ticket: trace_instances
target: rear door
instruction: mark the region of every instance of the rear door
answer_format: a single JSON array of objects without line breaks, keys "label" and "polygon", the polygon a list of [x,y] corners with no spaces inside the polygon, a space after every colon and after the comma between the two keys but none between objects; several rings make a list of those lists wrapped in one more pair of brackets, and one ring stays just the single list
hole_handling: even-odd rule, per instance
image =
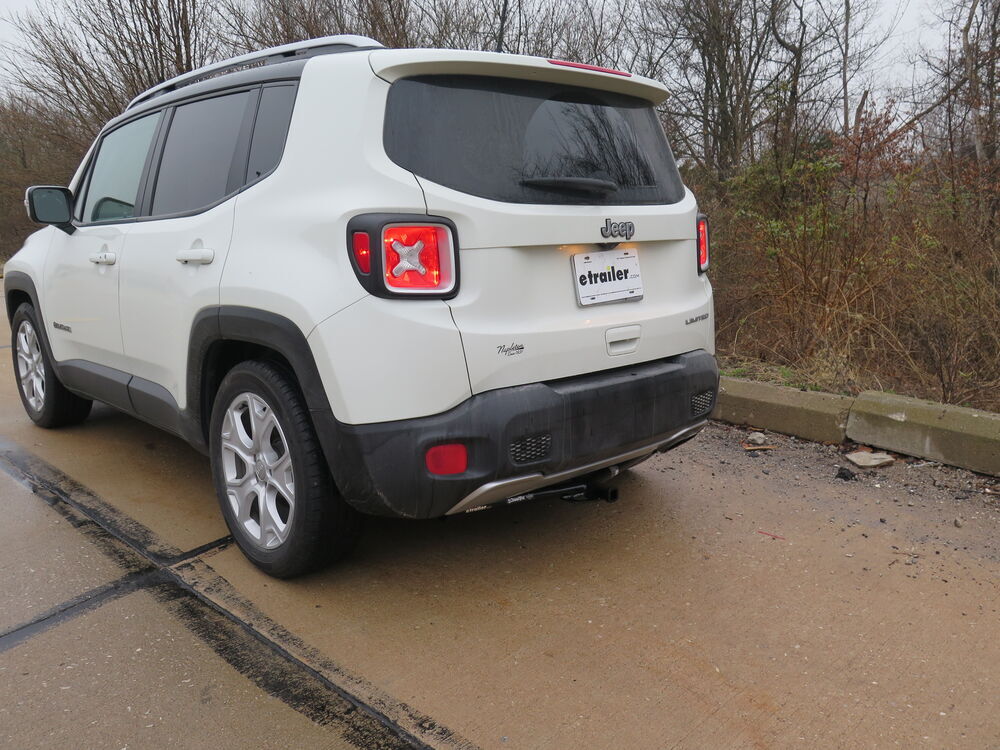
[{"label": "rear door", "polygon": [[416,174],[425,193],[428,213],[450,217],[457,224],[461,267],[459,294],[449,303],[463,340],[473,392],[565,377],[712,347],[711,288],[697,270],[695,239],[697,208],[693,196],[684,187],[651,100],[629,94],[591,88],[574,83],[434,73],[395,80],[387,98],[385,145],[389,157]]},{"label": "rear door", "polygon": [[[186,375],[189,339],[193,320],[201,309],[219,304],[220,279],[232,238],[236,194],[247,184],[271,171],[280,155],[294,97],[294,85],[222,93],[176,105],[171,111],[157,169],[152,174],[146,218],[136,223],[127,239],[127,253],[121,269],[122,334],[129,372],[160,387],[144,386],[163,401],[163,388],[182,409],[186,404]],[[261,136],[256,138],[252,126],[256,118]],[[135,406],[142,413],[144,403],[140,397]],[[279,131],[279,138],[270,138],[271,130]]]}]

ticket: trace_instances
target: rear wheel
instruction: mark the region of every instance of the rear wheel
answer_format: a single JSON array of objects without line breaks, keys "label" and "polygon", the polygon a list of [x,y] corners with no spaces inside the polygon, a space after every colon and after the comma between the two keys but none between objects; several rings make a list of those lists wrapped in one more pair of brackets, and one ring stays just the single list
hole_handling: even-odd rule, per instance
[{"label": "rear wheel", "polygon": [[337,493],[301,396],[289,374],[271,363],[252,361],[238,365],[225,376],[215,400],[211,422],[211,456],[213,475],[223,515],[239,547],[253,563],[274,577],[285,578],[308,572],[345,555],[355,544],[360,529],[360,516]]},{"label": "rear wheel", "polygon": [[90,413],[92,401],[75,395],[66,389],[59,380],[43,344],[37,316],[32,304],[24,303],[19,306],[11,320],[13,366],[19,393],[25,410],[34,423],[42,427],[51,428],[76,424],[85,420]]}]

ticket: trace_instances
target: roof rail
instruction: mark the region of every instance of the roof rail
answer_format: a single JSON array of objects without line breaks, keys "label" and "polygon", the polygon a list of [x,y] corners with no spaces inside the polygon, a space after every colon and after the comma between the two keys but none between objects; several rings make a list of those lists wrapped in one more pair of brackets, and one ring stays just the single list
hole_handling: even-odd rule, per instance
[{"label": "roof rail", "polygon": [[382,47],[376,40],[361,35],[344,34],[316,38],[269,48],[228,59],[199,68],[167,80],[139,94],[126,106],[126,111],[134,106],[159,94],[179,88],[205,78],[256,63],[271,64],[280,62],[319,48],[335,46],[345,46],[361,48]]}]

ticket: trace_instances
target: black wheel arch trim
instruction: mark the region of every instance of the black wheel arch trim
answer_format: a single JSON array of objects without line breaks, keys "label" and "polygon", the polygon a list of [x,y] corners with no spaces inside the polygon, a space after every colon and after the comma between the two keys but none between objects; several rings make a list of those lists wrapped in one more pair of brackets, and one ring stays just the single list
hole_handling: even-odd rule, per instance
[{"label": "black wheel arch trim", "polygon": [[192,324],[190,339],[187,377],[188,415],[203,444],[207,445],[207,430],[210,419],[214,392],[206,392],[205,382],[215,382],[216,388],[224,373],[212,373],[212,349],[217,343],[240,342],[264,347],[278,353],[290,367],[309,410],[311,419],[329,468],[338,487],[343,487],[347,478],[344,461],[340,460],[345,454],[345,434],[333,412],[310,346],[302,329],[290,319],[275,313],[245,306],[222,305],[203,309],[197,314]]},{"label": "black wheel arch trim", "polygon": [[17,291],[26,293],[35,309],[37,315],[42,318],[38,303],[38,298],[35,285],[31,277],[26,273],[18,271],[9,271],[4,276],[4,292],[8,321],[12,318],[16,308],[12,302],[12,292]]},{"label": "black wheel arch trim", "polygon": [[203,431],[210,417],[212,393],[205,391],[205,384],[215,377],[221,380],[221,374],[211,372],[213,346],[226,342],[239,342],[256,345],[272,350],[284,358],[292,369],[310,411],[332,412],[318,368],[304,332],[292,320],[272,312],[245,306],[223,305],[204,309],[195,316],[190,334],[187,379],[188,409],[195,412]]},{"label": "black wheel arch trim", "polygon": [[13,302],[12,292],[22,292],[28,296],[41,327],[41,339],[48,361],[53,363],[58,373],[58,367],[50,347],[44,314],[38,301],[38,295],[33,279],[26,273],[19,271],[9,271],[4,276],[4,300],[7,312],[8,322],[12,319],[17,307]]}]

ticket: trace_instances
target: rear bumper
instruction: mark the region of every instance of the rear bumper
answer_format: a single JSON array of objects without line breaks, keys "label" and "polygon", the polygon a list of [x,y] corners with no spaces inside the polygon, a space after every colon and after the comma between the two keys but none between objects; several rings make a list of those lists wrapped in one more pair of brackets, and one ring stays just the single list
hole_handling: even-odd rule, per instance
[{"label": "rear bumper", "polygon": [[[661,360],[561,380],[500,389],[479,394],[447,412],[429,417],[366,425],[346,425],[314,412],[317,429],[340,491],[350,503],[365,513],[414,518],[428,518],[472,509],[673,447],[698,433],[713,407],[718,386],[718,369],[713,355],[701,350]],[[468,447],[469,463],[466,473],[452,476],[432,476],[423,462],[427,449],[437,444],[461,442]]]}]

